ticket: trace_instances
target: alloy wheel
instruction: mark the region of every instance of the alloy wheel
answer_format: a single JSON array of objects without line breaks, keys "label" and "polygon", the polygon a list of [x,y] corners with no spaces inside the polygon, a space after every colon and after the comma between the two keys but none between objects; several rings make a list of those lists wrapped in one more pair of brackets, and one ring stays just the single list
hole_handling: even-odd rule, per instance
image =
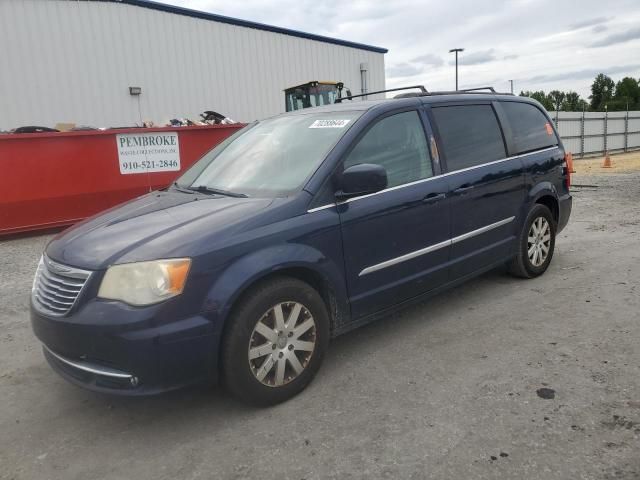
[{"label": "alloy wheel", "polygon": [[530,263],[535,267],[539,267],[544,264],[549,254],[551,246],[551,229],[548,221],[545,217],[539,216],[532,223],[528,233],[527,244],[527,253]]},{"label": "alloy wheel", "polygon": [[251,335],[248,350],[248,359],[251,370],[256,379],[266,386],[275,387],[280,387],[292,381],[302,373],[309,363],[315,349],[316,341],[316,323],[309,310],[299,302],[283,302],[272,307],[258,320]]}]

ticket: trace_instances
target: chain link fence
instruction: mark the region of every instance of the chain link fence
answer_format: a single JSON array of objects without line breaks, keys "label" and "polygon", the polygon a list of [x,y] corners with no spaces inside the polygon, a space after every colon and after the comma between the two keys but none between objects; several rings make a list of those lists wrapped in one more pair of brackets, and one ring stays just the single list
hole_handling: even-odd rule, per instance
[{"label": "chain link fence", "polygon": [[601,154],[605,152],[613,153],[626,152],[640,149],[640,111],[610,112],[564,112],[550,112],[552,118],[567,150],[572,152],[575,156],[582,157]]}]

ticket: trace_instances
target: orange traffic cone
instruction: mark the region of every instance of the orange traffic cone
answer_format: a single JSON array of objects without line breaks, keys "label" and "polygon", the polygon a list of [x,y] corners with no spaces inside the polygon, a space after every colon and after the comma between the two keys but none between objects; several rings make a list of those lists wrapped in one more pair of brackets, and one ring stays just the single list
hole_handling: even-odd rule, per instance
[{"label": "orange traffic cone", "polygon": [[576,173],[575,169],[574,168],[573,157],[572,152],[566,152],[565,159],[569,173]]},{"label": "orange traffic cone", "polygon": [[608,152],[605,152],[605,155],[604,160],[602,166],[602,168],[612,168],[612,163]]}]

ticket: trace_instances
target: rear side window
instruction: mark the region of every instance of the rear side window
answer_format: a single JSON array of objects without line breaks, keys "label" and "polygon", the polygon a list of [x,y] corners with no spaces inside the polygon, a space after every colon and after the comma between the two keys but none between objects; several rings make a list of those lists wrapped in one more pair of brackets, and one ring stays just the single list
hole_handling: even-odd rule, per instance
[{"label": "rear side window", "polygon": [[529,152],[540,149],[557,145],[558,141],[547,117],[536,107],[527,103],[511,102],[501,102],[501,105],[506,115],[512,130],[513,138],[517,154]]},{"label": "rear side window", "polygon": [[449,172],[475,166],[505,158],[506,152],[502,135],[494,110],[491,105],[467,105],[463,106],[448,106],[431,108],[439,132]]},{"label": "rear side window", "polygon": [[416,111],[410,111],[383,118],[367,131],[348,155],[344,162],[344,169],[357,164],[368,163],[382,166],[387,170],[388,188],[427,178],[433,175],[426,139],[421,121]]}]

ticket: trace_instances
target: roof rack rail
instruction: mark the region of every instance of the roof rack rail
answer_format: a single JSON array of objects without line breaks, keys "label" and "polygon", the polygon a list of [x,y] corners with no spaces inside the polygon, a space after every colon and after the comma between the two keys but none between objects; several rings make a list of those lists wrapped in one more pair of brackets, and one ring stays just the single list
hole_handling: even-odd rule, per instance
[{"label": "roof rack rail", "polygon": [[424,86],[420,85],[414,85],[416,86],[403,87],[383,90],[364,93],[363,94],[353,95],[337,98],[334,103],[340,103],[344,100],[349,100],[355,98],[371,95],[389,92],[412,89],[420,89],[423,95],[428,95],[429,93]]},{"label": "roof rack rail", "polygon": [[461,89],[458,91],[467,92],[472,92],[477,91],[488,90],[492,92],[492,93],[496,93],[495,89],[494,88],[490,86],[485,86],[487,87],[478,87],[465,89]]},{"label": "roof rack rail", "polygon": [[416,95],[408,94],[399,95],[394,98],[405,98],[408,96],[430,96],[443,95],[468,94],[483,94],[487,91],[492,94],[499,95],[507,95],[512,96],[515,94],[504,92],[497,92],[493,87],[489,86],[455,90],[449,91],[428,91],[423,85],[413,85],[415,86],[402,87],[383,90],[370,92],[342,97],[336,99],[334,103],[340,103],[344,100],[350,100],[354,98],[363,97],[376,94],[391,92],[414,89],[418,89],[421,91],[414,94]]},{"label": "roof rack rail", "polygon": [[444,95],[467,94],[488,94],[513,96],[514,94],[506,92],[498,92],[492,87],[488,86],[486,87],[479,87],[466,89],[462,89],[449,91],[434,91],[429,93],[429,95]]}]

